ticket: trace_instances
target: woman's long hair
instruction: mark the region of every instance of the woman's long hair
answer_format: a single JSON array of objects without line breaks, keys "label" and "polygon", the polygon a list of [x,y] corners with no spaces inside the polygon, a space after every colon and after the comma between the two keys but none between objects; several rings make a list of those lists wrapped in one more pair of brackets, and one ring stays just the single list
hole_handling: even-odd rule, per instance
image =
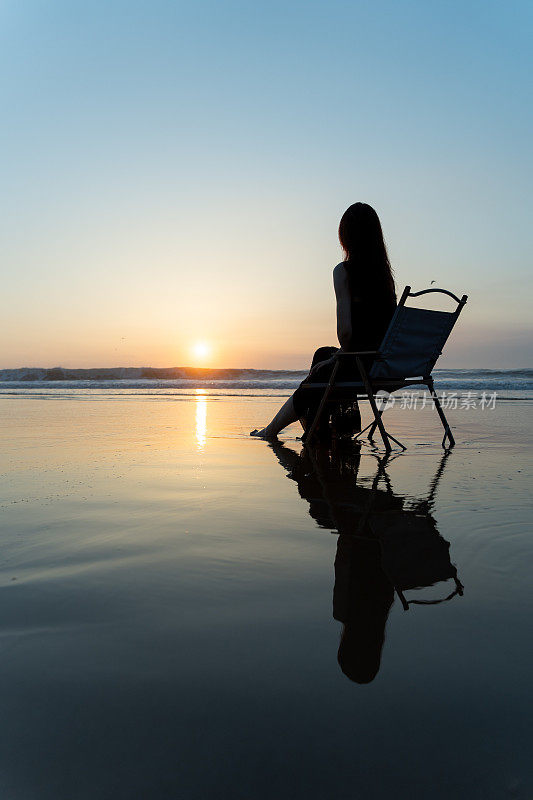
[{"label": "woman's long hair", "polygon": [[389,299],[392,305],[396,303],[396,295],[394,279],[385,244],[380,220],[375,210],[368,204],[357,202],[349,207],[342,216],[339,226],[339,240],[345,254],[345,262],[349,277],[351,296],[366,299],[371,295]]}]

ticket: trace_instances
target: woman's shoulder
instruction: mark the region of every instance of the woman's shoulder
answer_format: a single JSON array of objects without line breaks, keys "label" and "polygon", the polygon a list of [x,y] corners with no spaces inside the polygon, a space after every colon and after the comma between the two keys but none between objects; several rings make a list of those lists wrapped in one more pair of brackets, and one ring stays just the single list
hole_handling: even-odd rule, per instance
[{"label": "woman's shoulder", "polygon": [[349,274],[345,262],[341,262],[335,266],[333,270],[334,286],[338,296],[349,297],[352,304],[361,302],[360,298],[351,294]]},{"label": "woman's shoulder", "polygon": [[333,277],[335,283],[348,282],[348,272],[344,262],[340,262],[340,263],[336,265],[333,269]]},{"label": "woman's shoulder", "polygon": [[349,297],[349,280],[347,271],[343,262],[340,262],[333,270],[333,281],[335,293],[338,299]]}]

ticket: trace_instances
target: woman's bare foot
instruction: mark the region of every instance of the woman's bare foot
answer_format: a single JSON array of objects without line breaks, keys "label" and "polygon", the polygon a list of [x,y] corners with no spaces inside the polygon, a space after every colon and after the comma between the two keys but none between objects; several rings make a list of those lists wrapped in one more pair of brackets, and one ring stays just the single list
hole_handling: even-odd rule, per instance
[{"label": "woman's bare foot", "polygon": [[252,436],[266,440],[272,440],[277,438],[277,434],[269,432],[269,426],[260,430],[256,429],[249,434]]},{"label": "woman's bare foot", "polygon": [[277,434],[286,427],[297,420],[297,416],[294,407],[293,399],[291,395],[286,401],[271,421],[265,428],[252,431],[249,435],[269,441],[273,441],[277,439]]}]

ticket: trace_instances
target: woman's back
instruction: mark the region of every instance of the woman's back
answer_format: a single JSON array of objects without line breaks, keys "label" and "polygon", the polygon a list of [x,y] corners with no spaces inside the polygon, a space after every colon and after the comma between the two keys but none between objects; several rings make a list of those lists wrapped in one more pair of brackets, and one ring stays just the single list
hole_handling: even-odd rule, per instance
[{"label": "woman's back", "polygon": [[351,351],[377,350],[383,340],[396,306],[395,300],[389,297],[375,296],[367,299],[361,298],[351,298],[351,319],[352,333],[349,347]]},{"label": "woman's back", "polygon": [[347,278],[344,289],[350,296],[351,333],[349,347],[351,351],[377,350],[383,339],[393,314],[396,307],[396,297],[393,283],[387,274],[380,275],[375,265],[367,265],[363,263],[348,260],[342,263]]}]

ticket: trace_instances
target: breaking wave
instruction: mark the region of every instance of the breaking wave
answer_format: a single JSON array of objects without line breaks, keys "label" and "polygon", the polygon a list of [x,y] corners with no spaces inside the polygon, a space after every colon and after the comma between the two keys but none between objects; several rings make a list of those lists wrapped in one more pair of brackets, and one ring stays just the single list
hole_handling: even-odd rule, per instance
[{"label": "breaking wave", "polygon": [[[234,391],[253,391],[261,394],[271,391],[292,391],[306,375],[306,371],[290,370],[223,369],[184,367],[156,368],[148,367],[129,367],[74,369],[59,367],[47,368],[0,369],[0,394],[16,394],[33,393],[39,389],[61,393],[66,390],[98,390],[112,392],[120,390],[141,391],[166,391],[172,393],[182,390],[207,389],[219,394]],[[439,391],[483,391],[517,393],[523,398],[533,391],[533,369],[496,370],[480,369],[434,370],[434,378]]]},{"label": "breaking wave", "polygon": [[305,373],[298,371],[264,370],[250,369],[223,369],[184,367],[154,368],[150,367],[126,367],[74,369],[60,367],[46,368],[31,368],[25,367],[16,369],[0,369],[0,381],[32,382],[37,381],[45,382],[58,381],[97,381],[156,380],[217,381],[224,380],[228,381],[241,380],[281,380],[293,377],[296,381]]}]

